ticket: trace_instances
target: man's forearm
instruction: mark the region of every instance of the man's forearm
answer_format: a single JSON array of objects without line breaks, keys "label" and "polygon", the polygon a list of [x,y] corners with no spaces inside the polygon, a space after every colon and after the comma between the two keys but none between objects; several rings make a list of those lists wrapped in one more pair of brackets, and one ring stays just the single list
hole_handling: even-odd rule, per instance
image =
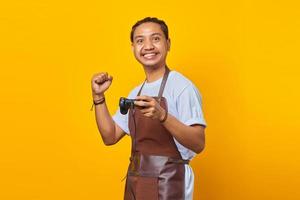
[{"label": "man's forearm", "polygon": [[173,116],[169,114],[166,120],[163,124],[168,131],[172,134],[179,143],[197,153],[200,153],[204,148],[205,144],[205,140],[204,127],[200,126],[188,126],[184,124],[177,119]]},{"label": "man's forearm", "polygon": [[115,135],[115,125],[113,120],[108,110],[106,103],[105,102],[101,104],[95,106],[95,113],[96,121],[98,128],[99,131],[102,137],[103,142],[107,145],[109,145],[114,144],[116,140]]}]

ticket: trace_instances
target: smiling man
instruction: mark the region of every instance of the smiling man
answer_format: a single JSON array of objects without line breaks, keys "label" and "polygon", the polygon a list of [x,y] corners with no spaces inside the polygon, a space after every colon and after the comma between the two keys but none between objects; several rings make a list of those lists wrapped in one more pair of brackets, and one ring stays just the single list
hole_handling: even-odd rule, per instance
[{"label": "smiling man", "polygon": [[116,143],[126,134],[130,135],[132,140],[132,148],[126,183],[124,200],[193,200],[194,178],[193,172],[189,164],[189,162],[195,155],[203,150],[205,145],[205,131],[206,123],[203,114],[201,96],[198,90],[192,82],[175,70],[170,71],[166,63],[166,58],[170,48],[170,40],[167,26],[164,21],[155,18],[147,17],[137,22],[132,28],[130,37],[133,52],[136,59],[142,66],[145,72],[146,80],[131,91],[128,96],[129,99],[135,99],[134,103],[135,105],[126,115],[122,115],[119,110],[112,116],[110,115],[106,105],[104,93],[110,86],[112,82],[112,76],[105,72],[95,74],[92,78],[92,94],[95,107],[95,112],[97,125],[103,140],[106,145],[111,145]]}]

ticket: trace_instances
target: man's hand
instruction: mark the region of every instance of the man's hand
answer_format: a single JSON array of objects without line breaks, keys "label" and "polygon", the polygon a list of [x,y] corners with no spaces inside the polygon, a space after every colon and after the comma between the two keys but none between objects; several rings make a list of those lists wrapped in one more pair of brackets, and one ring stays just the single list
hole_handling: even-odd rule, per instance
[{"label": "man's hand", "polygon": [[108,75],[108,73],[107,72],[103,72],[101,73],[95,74],[92,78],[91,83],[92,89],[92,93],[94,100],[100,98],[104,96],[104,92],[109,88],[112,82],[113,78],[112,76]]},{"label": "man's hand", "polygon": [[164,118],[167,113],[166,112],[153,97],[145,96],[138,96],[135,98],[136,100],[134,103],[137,109],[138,108],[140,110],[143,115],[152,119],[159,119],[160,121]]}]

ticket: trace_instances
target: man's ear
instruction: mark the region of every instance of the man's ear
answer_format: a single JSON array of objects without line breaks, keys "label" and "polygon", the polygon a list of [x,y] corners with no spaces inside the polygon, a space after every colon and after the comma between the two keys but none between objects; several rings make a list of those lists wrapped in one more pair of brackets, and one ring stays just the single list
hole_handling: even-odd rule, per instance
[{"label": "man's ear", "polygon": [[171,43],[170,37],[167,41],[167,50],[170,51]]},{"label": "man's ear", "polygon": [[133,53],[134,51],[134,47],[132,42],[131,44],[131,49]]}]

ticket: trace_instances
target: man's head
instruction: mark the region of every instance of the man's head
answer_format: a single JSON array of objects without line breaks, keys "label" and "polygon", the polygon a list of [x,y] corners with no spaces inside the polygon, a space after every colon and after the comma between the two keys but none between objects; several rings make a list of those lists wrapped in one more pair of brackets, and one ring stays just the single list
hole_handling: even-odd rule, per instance
[{"label": "man's head", "polygon": [[132,44],[132,49],[136,58],[143,66],[150,67],[160,67],[165,65],[166,56],[170,48],[170,41],[168,33],[168,28],[164,21],[154,18],[147,17],[137,22],[132,28],[130,37]]},{"label": "man's head", "polygon": [[147,17],[143,19],[138,21],[133,25],[131,30],[130,37],[131,42],[133,42],[134,33],[137,27],[142,24],[145,23],[149,22],[158,23],[156,24],[160,25],[161,30],[163,31],[164,35],[167,40],[169,39],[169,36],[168,27],[164,21],[154,17],[153,18],[151,17]]}]

